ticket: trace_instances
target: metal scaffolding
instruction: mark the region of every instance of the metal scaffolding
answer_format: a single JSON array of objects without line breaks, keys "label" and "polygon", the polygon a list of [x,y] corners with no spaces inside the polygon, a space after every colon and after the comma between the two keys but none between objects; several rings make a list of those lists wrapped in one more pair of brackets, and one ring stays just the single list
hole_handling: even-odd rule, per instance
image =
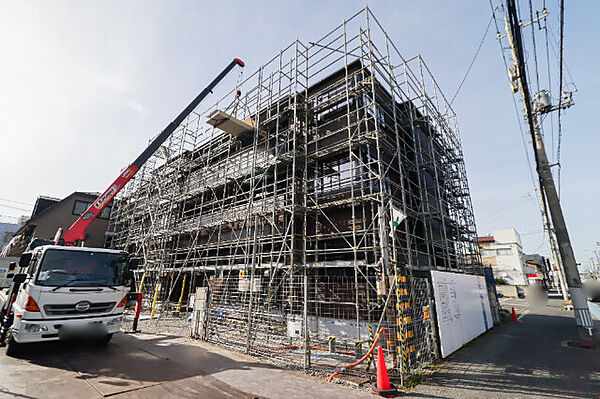
[{"label": "metal scaffolding", "polygon": [[[205,308],[193,310],[203,319],[199,338],[282,363],[308,368],[338,367],[368,347],[376,331],[386,328],[386,351],[393,371],[405,376],[438,356],[429,277],[430,269],[483,274],[474,240],[476,231],[456,117],[420,55],[405,60],[369,9],[365,8],[315,42],[294,41],[214,104],[196,110],[146,164],[116,203],[111,224],[111,245],[139,255],[145,262],[136,279],[148,297],[157,290],[161,312],[168,312],[183,292],[185,299],[202,287],[208,287]],[[365,374],[369,369],[366,361],[357,371]],[[224,123],[236,126],[235,135]],[[334,339],[336,343],[333,353],[328,346]]]}]

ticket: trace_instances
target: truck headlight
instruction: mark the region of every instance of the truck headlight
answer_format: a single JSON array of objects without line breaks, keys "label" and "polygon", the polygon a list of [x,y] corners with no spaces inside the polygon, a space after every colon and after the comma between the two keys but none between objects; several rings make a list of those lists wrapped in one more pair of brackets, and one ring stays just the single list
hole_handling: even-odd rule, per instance
[{"label": "truck headlight", "polygon": [[41,324],[21,323],[25,332],[34,333],[40,332],[44,332],[48,331],[48,327],[45,325]]}]

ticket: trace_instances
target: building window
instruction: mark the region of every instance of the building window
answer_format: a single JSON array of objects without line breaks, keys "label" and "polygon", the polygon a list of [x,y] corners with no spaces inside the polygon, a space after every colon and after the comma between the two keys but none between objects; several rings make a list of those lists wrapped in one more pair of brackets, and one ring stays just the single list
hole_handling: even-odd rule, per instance
[{"label": "building window", "polygon": [[98,217],[101,219],[109,219],[111,214],[112,207],[110,206],[108,206],[104,208]]},{"label": "building window", "polygon": [[82,201],[76,200],[74,206],[72,213],[73,214],[78,216],[85,212],[90,205],[90,203]]},{"label": "building window", "polygon": [[512,254],[512,250],[509,248],[500,248],[502,249],[497,249],[497,255],[500,256],[511,256]]},{"label": "building window", "polygon": [[[90,207],[91,203],[90,203],[83,201],[76,200],[74,206],[72,213],[72,214],[80,216],[82,214]],[[98,218],[103,219],[109,219],[111,214],[112,208],[111,206],[108,206],[103,209],[98,217]]]},{"label": "building window", "polygon": [[496,256],[496,251],[493,249],[485,249],[481,251],[481,255],[484,257]]}]

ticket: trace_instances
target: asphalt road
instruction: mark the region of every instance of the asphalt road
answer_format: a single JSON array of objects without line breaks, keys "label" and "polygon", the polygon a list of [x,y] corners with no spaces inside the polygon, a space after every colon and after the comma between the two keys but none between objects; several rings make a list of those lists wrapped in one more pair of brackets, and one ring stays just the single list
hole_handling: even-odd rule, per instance
[{"label": "asphalt road", "polygon": [[449,357],[434,374],[405,397],[416,398],[450,399],[527,398],[600,398],[600,350],[573,348],[566,345],[567,341],[577,341],[578,337],[572,311],[562,310],[562,302],[557,299],[550,299],[546,306],[530,307],[527,300],[507,299],[502,300],[504,308],[509,310],[514,307],[520,320],[518,323],[508,322],[494,328]]}]

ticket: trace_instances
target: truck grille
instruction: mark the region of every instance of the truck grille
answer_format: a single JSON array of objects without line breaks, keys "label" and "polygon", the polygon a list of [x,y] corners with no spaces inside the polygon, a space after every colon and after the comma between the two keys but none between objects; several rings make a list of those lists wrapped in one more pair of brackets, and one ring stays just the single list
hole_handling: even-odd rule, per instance
[{"label": "truck grille", "polygon": [[43,307],[46,314],[50,316],[69,315],[83,315],[103,313],[107,313],[115,306],[116,302],[105,302],[101,303],[91,303],[89,309],[83,312],[79,311],[75,308],[75,304],[64,304],[44,305]]}]

